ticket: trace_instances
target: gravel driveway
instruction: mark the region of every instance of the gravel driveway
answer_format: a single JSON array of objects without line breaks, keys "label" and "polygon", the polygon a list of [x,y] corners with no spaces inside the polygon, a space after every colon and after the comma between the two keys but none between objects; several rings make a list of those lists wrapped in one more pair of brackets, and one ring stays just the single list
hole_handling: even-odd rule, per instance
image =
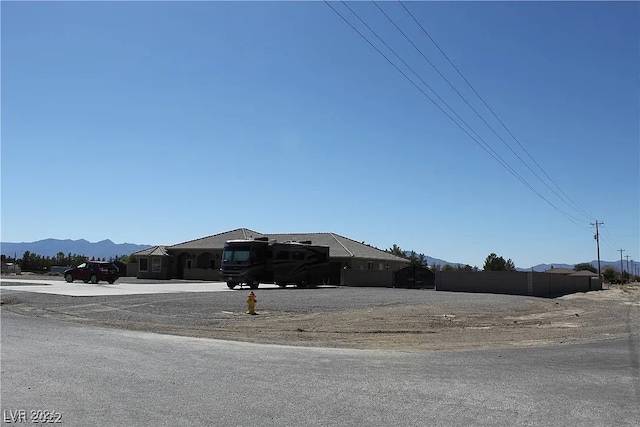
[{"label": "gravel driveway", "polygon": [[504,295],[443,292],[430,290],[334,287],[310,289],[257,289],[257,316],[245,315],[248,290],[230,292],[78,297],[12,291],[10,286],[2,287],[2,309],[26,315],[62,319],[81,323],[188,336],[303,346],[391,349],[410,351],[545,345],[601,340],[637,334],[640,316],[640,286],[626,285],[605,290],[570,295],[554,299]]}]

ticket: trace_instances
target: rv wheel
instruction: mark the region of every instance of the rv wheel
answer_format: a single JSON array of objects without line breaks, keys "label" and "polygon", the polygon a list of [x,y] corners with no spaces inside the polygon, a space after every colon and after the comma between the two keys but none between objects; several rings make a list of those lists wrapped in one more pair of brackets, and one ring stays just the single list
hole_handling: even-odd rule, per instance
[{"label": "rv wheel", "polygon": [[227,282],[227,285],[229,289],[234,289],[236,285],[236,283],[232,282]]},{"label": "rv wheel", "polygon": [[259,285],[259,282],[257,281],[252,281],[248,283],[250,289],[257,289]]},{"label": "rv wheel", "polygon": [[281,288],[286,288],[287,285],[284,283],[277,283],[277,285]]}]

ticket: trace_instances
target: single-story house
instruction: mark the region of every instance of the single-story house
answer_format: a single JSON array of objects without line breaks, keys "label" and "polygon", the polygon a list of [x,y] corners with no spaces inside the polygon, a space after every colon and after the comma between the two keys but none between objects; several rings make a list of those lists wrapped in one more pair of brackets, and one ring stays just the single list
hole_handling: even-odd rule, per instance
[{"label": "single-story house", "polygon": [[553,268],[552,266],[552,268],[545,271],[543,272],[547,273],[558,274],[563,274],[568,275],[576,272],[574,271],[576,270],[565,268]]},{"label": "single-story house", "polygon": [[598,273],[595,273],[589,270],[584,270],[576,271],[572,269],[562,268],[552,268],[545,271],[545,273],[562,274],[570,276],[583,276],[598,277]]},{"label": "single-story house", "polygon": [[237,229],[169,246],[156,246],[131,254],[137,259],[138,267],[137,278],[204,280],[221,280],[219,269],[221,265],[222,252],[225,244],[229,240],[265,237],[281,242],[290,241],[310,241],[316,245],[329,246],[329,254],[332,267],[332,276],[339,280],[342,269],[365,270],[386,270],[390,272],[408,265],[409,261],[368,245],[332,232],[316,233],[265,234],[245,228]]},{"label": "single-story house", "polygon": [[582,270],[575,272],[575,271],[572,273],[568,275],[571,276],[580,276],[597,277],[595,278],[599,277],[598,273],[595,273],[589,270]]},{"label": "single-story house", "polygon": [[166,246],[156,246],[139,251],[133,254],[137,260],[137,278],[149,278],[166,279],[170,278],[169,273],[170,267],[172,264],[172,258],[168,251]]}]

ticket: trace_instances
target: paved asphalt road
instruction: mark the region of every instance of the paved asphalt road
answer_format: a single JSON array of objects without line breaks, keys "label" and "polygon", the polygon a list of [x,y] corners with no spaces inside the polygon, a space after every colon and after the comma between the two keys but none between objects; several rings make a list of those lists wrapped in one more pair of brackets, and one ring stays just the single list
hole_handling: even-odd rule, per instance
[{"label": "paved asphalt road", "polygon": [[571,426],[640,426],[640,391],[638,362],[640,343],[637,338],[594,343],[524,349],[412,353],[267,346],[108,329],[41,318],[22,316],[2,311],[1,374],[3,422],[25,409],[27,422],[33,409],[61,413],[63,425],[74,426],[348,426]]}]

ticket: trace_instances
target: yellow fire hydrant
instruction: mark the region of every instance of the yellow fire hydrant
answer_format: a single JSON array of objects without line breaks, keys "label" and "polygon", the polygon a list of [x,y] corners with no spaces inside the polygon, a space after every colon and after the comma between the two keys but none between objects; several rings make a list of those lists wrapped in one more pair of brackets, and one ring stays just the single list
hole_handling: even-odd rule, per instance
[{"label": "yellow fire hydrant", "polygon": [[255,307],[257,300],[255,295],[252,291],[250,293],[247,300],[248,308],[247,314],[255,315],[257,314],[255,311]]}]

